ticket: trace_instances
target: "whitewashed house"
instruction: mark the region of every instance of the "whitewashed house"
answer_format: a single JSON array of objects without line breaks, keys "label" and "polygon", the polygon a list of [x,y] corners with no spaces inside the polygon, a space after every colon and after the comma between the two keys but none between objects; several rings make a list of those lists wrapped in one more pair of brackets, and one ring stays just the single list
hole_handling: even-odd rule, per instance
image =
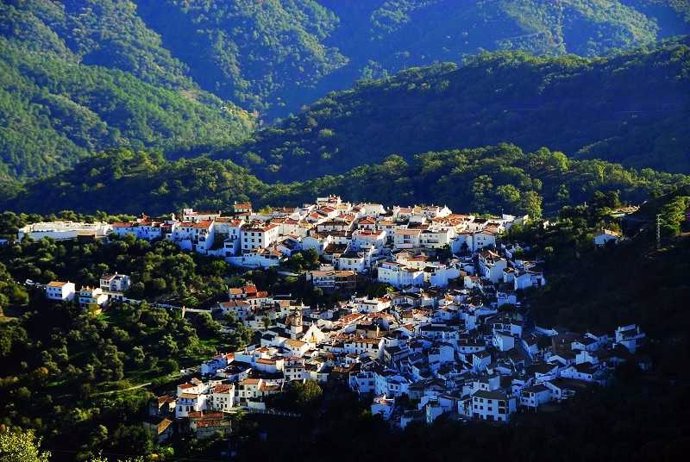
[{"label": "whitewashed house", "polygon": [[510,417],[516,410],[516,398],[508,396],[504,391],[489,391],[479,390],[472,394],[472,416],[475,418],[488,421],[500,421],[505,422],[509,421]]},{"label": "whitewashed house", "polygon": [[62,301],[68,301],[72,300],[75,296],[76,289],[75,284],[71,282],[52,281],[45,286],[45,292],[46,296],[49,300]]}]

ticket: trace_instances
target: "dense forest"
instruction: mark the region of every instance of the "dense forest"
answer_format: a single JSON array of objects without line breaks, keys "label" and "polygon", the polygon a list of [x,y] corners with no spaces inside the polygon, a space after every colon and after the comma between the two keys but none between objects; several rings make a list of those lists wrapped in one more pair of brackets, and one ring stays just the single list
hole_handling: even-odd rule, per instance
[{"label": "dense forest", "polygon": [[293,205],[313,200],[314,196],[335,193],[353,201],[378,201],[385,204],[442,203],[458,211],[490,213],[527,213],[535,217],[554,214],[563,206],[586,202],[597,192],[617,191],[625,202],[638,203],[690,183],[690,176],[658,172],[650,169],[635,170],[599,160],[572,160],[562,153],[544,148],[528,153],[513,145],[502,144],[498,146],[424,153],[405,161],[401,156],[389,156],[380,163],[363,165],[341,175],[326,176],[303,182],[267,184],[258,179],[247,170],[227,160],[214,160],[204,157],[166,161],[161,154],[123,149],[106,152],[87,159],[62,174],[25,185],[17,192],[7,191],[0,199],[0,208],[20,212],[50,213],[69,208],[79,212],[139,213],[164,214],[189,206],[207,209],[228,210],[233,201],[252,200],[256,206]]},{"label": "dense forest", "polygon": [[272,180],[302,180],[325,174],[339,173],[361,164],[380,160],[393,153],[408,157],[418,152],[510,142],[530,151],[545,146],[567,152],[575,158],[599,158],[637,167],[651,167],[667,171],[690,172],[690,132],[686,129],[690,114],[690,41],[683,39],[652,48],[609,58],[584,59],[576,57],[540,58],[520,52],[488,54],[470,58],[460,67],[450,64],[408,69],[390,78],[361,82],[352,90],[331,94],[315,103],[302,113],[256,133],[251,141],[234,150],[218,153],[252,169],[259,177]]},{"label": "dense forest", "polygon": [[230,2],[217,0],[70,0],[58,3],[48,0],[4,1],[1,33],[36,50],[50,50],[70,60],[125,71],[144,81],[169,88],[190,88],[196,86],[270,118],[287,114],[330,90],[349,87],[359,78],[381,77],[411,66],[427,65],[440,61],[456,62],[482,50],[522,50],[542,55],[573,53],[585,56],[602,55],[616,49],[643,46],[669,36],[689,33],[690,9],[684,0],[571,0],[556,2],[537,0],[500,0],[488,2],[469,0],[369,0],[365,2],[330,0],[243,0]]},{"label": "dense forest", "polygon": [[[533,0],[484,2],[431,0],[375,1],[356,4],[326,0],[267,1],[160,1],[29,0],[0,3],[0,181],[48,176],[93,153],[113,147],[159,148],[171,159],[213,151],[251,169],[262,179],[290,181],[337,173],[395,154],[409,155],[425,151],[511,142],[531,151],[544,145],[570,153],[574,157],[601,158],[632,166],[684,172],[689,169],[686,122],[688,107],[688,41],[678,40],[658,47],[658,39],[688,32],[690,13],[685,2],[653,0],[541,2]],[[257,118],[265,121],[288,114],[326,94],[304,112],[259,132],[241,148],[232,147],[252,135]],[[643,46],[636,53],[615,55],[616,50]],[[357,81],[355,89],[338,93],[327,92],[350,87]],[[424,68],[407,67],[448,61]],[[485,50],[505,50],[496,54],[484,54]]]},{"label": "dense forest", "polygon": [[192,89],[182,92],[146,83],[129,74],[96,66],[86,66],[64,59],[53,53],[34,52],[0,37],[0,142],[0,175],[15,178],[46,175],[63,169],[94,152],[113,146],[162,147],[172,156],[199,145],[236,143],[246,138],[253,126],[252,117],[242,110],[207,93]]}]

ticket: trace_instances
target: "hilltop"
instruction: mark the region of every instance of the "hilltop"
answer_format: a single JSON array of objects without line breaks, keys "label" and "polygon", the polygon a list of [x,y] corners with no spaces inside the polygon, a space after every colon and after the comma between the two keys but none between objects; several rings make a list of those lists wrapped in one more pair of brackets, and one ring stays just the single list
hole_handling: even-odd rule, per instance
[{"label": "hilltop", "polygon": [[229,208],[233,202],[251,200],[258,206],[300,203],[315,196],[336,193],[358,200],[378,201],[385,204],[431,202],[444,204],[459,210],[488,213],[497,210],[513,213],[528,213],[533,216],[551,215],[564,205],[586,202],[597,192],[617,192],[623,200],[638,203],[690,183],[690,176],[651,171],[638,171],[598,160],[572,160],[562,153],[543,149],[533,152],[525,152],[513,145],[504,144],[499,146],[425,153],[414,156],[409,162],[398,156],[391,156],[379,163],[360,166],[340,175],[326,176],[303,182],[267,183],[259,179],[250,171],[227,160],[214,160],[204,157],[166,161],[160,153],[137,152],[125,149],[109,151],[87,159],[62,174],[40,180],[6,191],[0,202],[0,208],[22,212],[54,213],[67,208],[80,212],[91,213],[100,210],[113,213],[158,214],[186,207],[220,210]]},{"label": "hilltop", "polygon": [[544,146],[570,153],[575,158],[599,158],[639,168],[648,167],[669,171],[686,172],[690,170],[689,135],[686,122],[690,116],[690,43],[687,38],[666,43],[648,50],[638,50],[608,58],[585,59],[574,56],[542,58],[519,52],[485,54],[470,58],[462,65],[446,64],[406,70],[390,78],[361,82],[350,90],[331,94],[315,103],[298,115],[256,133],[252,140],[235,149],[223,150],[216,155],[229,158],[251,169],[261,178],[276,181],[303,180],[326,174],[340,173],[361,164],[379,161],[393,153],[407,158],[419,152],[511,142],[528,151]]}]

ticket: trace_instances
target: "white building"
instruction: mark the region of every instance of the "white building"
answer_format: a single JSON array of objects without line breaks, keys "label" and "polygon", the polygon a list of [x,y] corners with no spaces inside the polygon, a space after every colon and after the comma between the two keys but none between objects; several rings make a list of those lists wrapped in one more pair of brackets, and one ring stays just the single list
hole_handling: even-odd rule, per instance
[{"label": "white building", "polygon": [[510,415],[516,411],[516,398],[508,396],[505,392],[499,391],[492,391],[478,390],[472,396],[472,416],[481,420],[506,422],[510,420]]},{"label": "white building", "polygon": [[70,282],[52,281],[46,285],[45,288],[46,297],[51,300],[62,301],[68,301],[73,300],[76,290],[75,284]]},{"label": "white building", "polygon": [[421,243],[420,239],[422,230],[420,229],[396,228],[393,233],[394,247],[397,249],[404,249],[419,248]]},{"label": "white building", "polygon": [[503,280],[504,271],[507,267],[507,260],[501,257],[497,253],[490,251],[485,251],[479,254],[479,272],[481,277],[490,281],[495,284],[502,280]]},{"label": "white building", "polygon": [[30,224],[19,229],[17,237],[20,241],[27,236],[34,240],[38,240],[42,238],[46,237],[56,240],[62,240],[75,239],[80,236],[86,236],[98,238],[106,236],[111,229],[111,225],[104,223],[90,223],[74,222],[56,221],[54,222],[42,222]]},{"label": "white building", "polygon": [[234,384],[222,384],[211,387],[207,402],[207,408],[213,411],[230,412],[234,405],[235,389]]},{"label": "white building", "polygon": [[101,276],[100,281],[100,288],[105,291],[116,292],[124,292],[128,290],[131,284],[131,278],[127,275],[115,273],[116,274],[105,274]]},{"label": "white building", "polygon": [[496,246],[496,233],[488,230],[482,230],[482,231],[474,233],[472,237],[472,250],[475,251],[487,247]]},{"label": "white building", "polygon": [[609,242],[614,241],[612,242],[617,242],[620,240],[621,234],[617,232],[610,230],[604,229],[601,233],[597,234],[594,238],[594,242],[595,246],[600,247],[605,245]]},{"label": "white building", "polygon": [[542,384],[532,386],[523,388],[520,394],[520,405],[526,408],[536,410],[538,407],[551,401],[552,397],[551,389]]},{"label": "white building", "polygon": [[409,286],[419,287],[424,285],[424,272],[420,270],[417,270],[396,262],[384,262],[379,265],[377,278],[379,282],[386,283],[398,288]]},{"label": "white building", "polygon": [[615,342],[623,346],[632,353],[634,354],[644,340],[646,336],[635,323],[617,328],[615,332]]},{"label": "white building", "polygon": [[79,291],[79,302],[80,306],[85,307],[98,306],[102,306],[106,304],[108,300],[108,296],[104,294],[102,288],[93,288],[86,286],[88,287],[82,287]]},{"label": "white building", "polygon": [[205,253],[214,246],[215,238],[215,230],[212,219],[192,222],[190,221],[178,223],[173,229],[170,239],[183,249],[188,250],[193,250],[201,253]]},{"label": "white building", "polygon": [[428,229],[421,232],[420,237],[420,246],[424,248],[436,249],[440,249],[446,246],[450,245],[451,235],[451,229],[442,229],[436,230]]},{"label": "white building", "polygon": [[175,418],[183,418],[188,416],[190,412],[197,412],[205,410],[208,397],[206,394],[201,394],[184,392],[177,395]]},{"label": "white building", "polygon": [[362,272],[368,268],[372,249],[368,251],[364,250],[357,251],[349,248],[345,253],[341,254],[337,261],[337,267],[341,270],[349,270],[358,272]]},{"label": "white building", "polygon": [[[132,222],[123,222],[113,223],[112,228],[113,234],[122,237],[130,234],[139,239],[149,240],[160,239],[164,236],[163,224],[161,223],[152,222],[145,218]],[[167,226],[172,230],[173,226],[172,223]]]},{"label": "white building", "polygon": [[546,281],[542,272],[536,271],[526,270],[528,271],[520,272],[516,273],[513,278],[514,290],[522,290],[534,287],[541,287],[546,285]]},{"label": "white building", "polygon": [[379,415],[385,420],[389,420],[393,412],[395,405],[395,398],[388,398],[384,395],[382,395],[374,398],[374,399],[370,407],[372,415]]},{"label": "white building", "polygon": [[384,231],[376,231],[364,229],[358,229],[353,232],[352,237],[352,244],[358,248],[366,249],[371,248],[381,249],[384,245],[386,240],[386,235]]},{"label": "white building", "polygon": [[268,247],[273,243],[276,242],[279,236],[279,227],[276,225],[267,224],[269,225],[253,224],[241,229],[241,251],[245,252]]}]

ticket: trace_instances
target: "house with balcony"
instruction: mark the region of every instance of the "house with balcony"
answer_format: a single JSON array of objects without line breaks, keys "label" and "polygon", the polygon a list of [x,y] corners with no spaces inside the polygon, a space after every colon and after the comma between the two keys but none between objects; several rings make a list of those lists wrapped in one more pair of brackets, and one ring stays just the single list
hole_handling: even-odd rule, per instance
[{"label": "house with balcony", "polygon": [[393,244],[395,249],[408,249],[419,248],[421,245],[421,236],[422,230],[417,228],[396,228],[393,233]]}]

